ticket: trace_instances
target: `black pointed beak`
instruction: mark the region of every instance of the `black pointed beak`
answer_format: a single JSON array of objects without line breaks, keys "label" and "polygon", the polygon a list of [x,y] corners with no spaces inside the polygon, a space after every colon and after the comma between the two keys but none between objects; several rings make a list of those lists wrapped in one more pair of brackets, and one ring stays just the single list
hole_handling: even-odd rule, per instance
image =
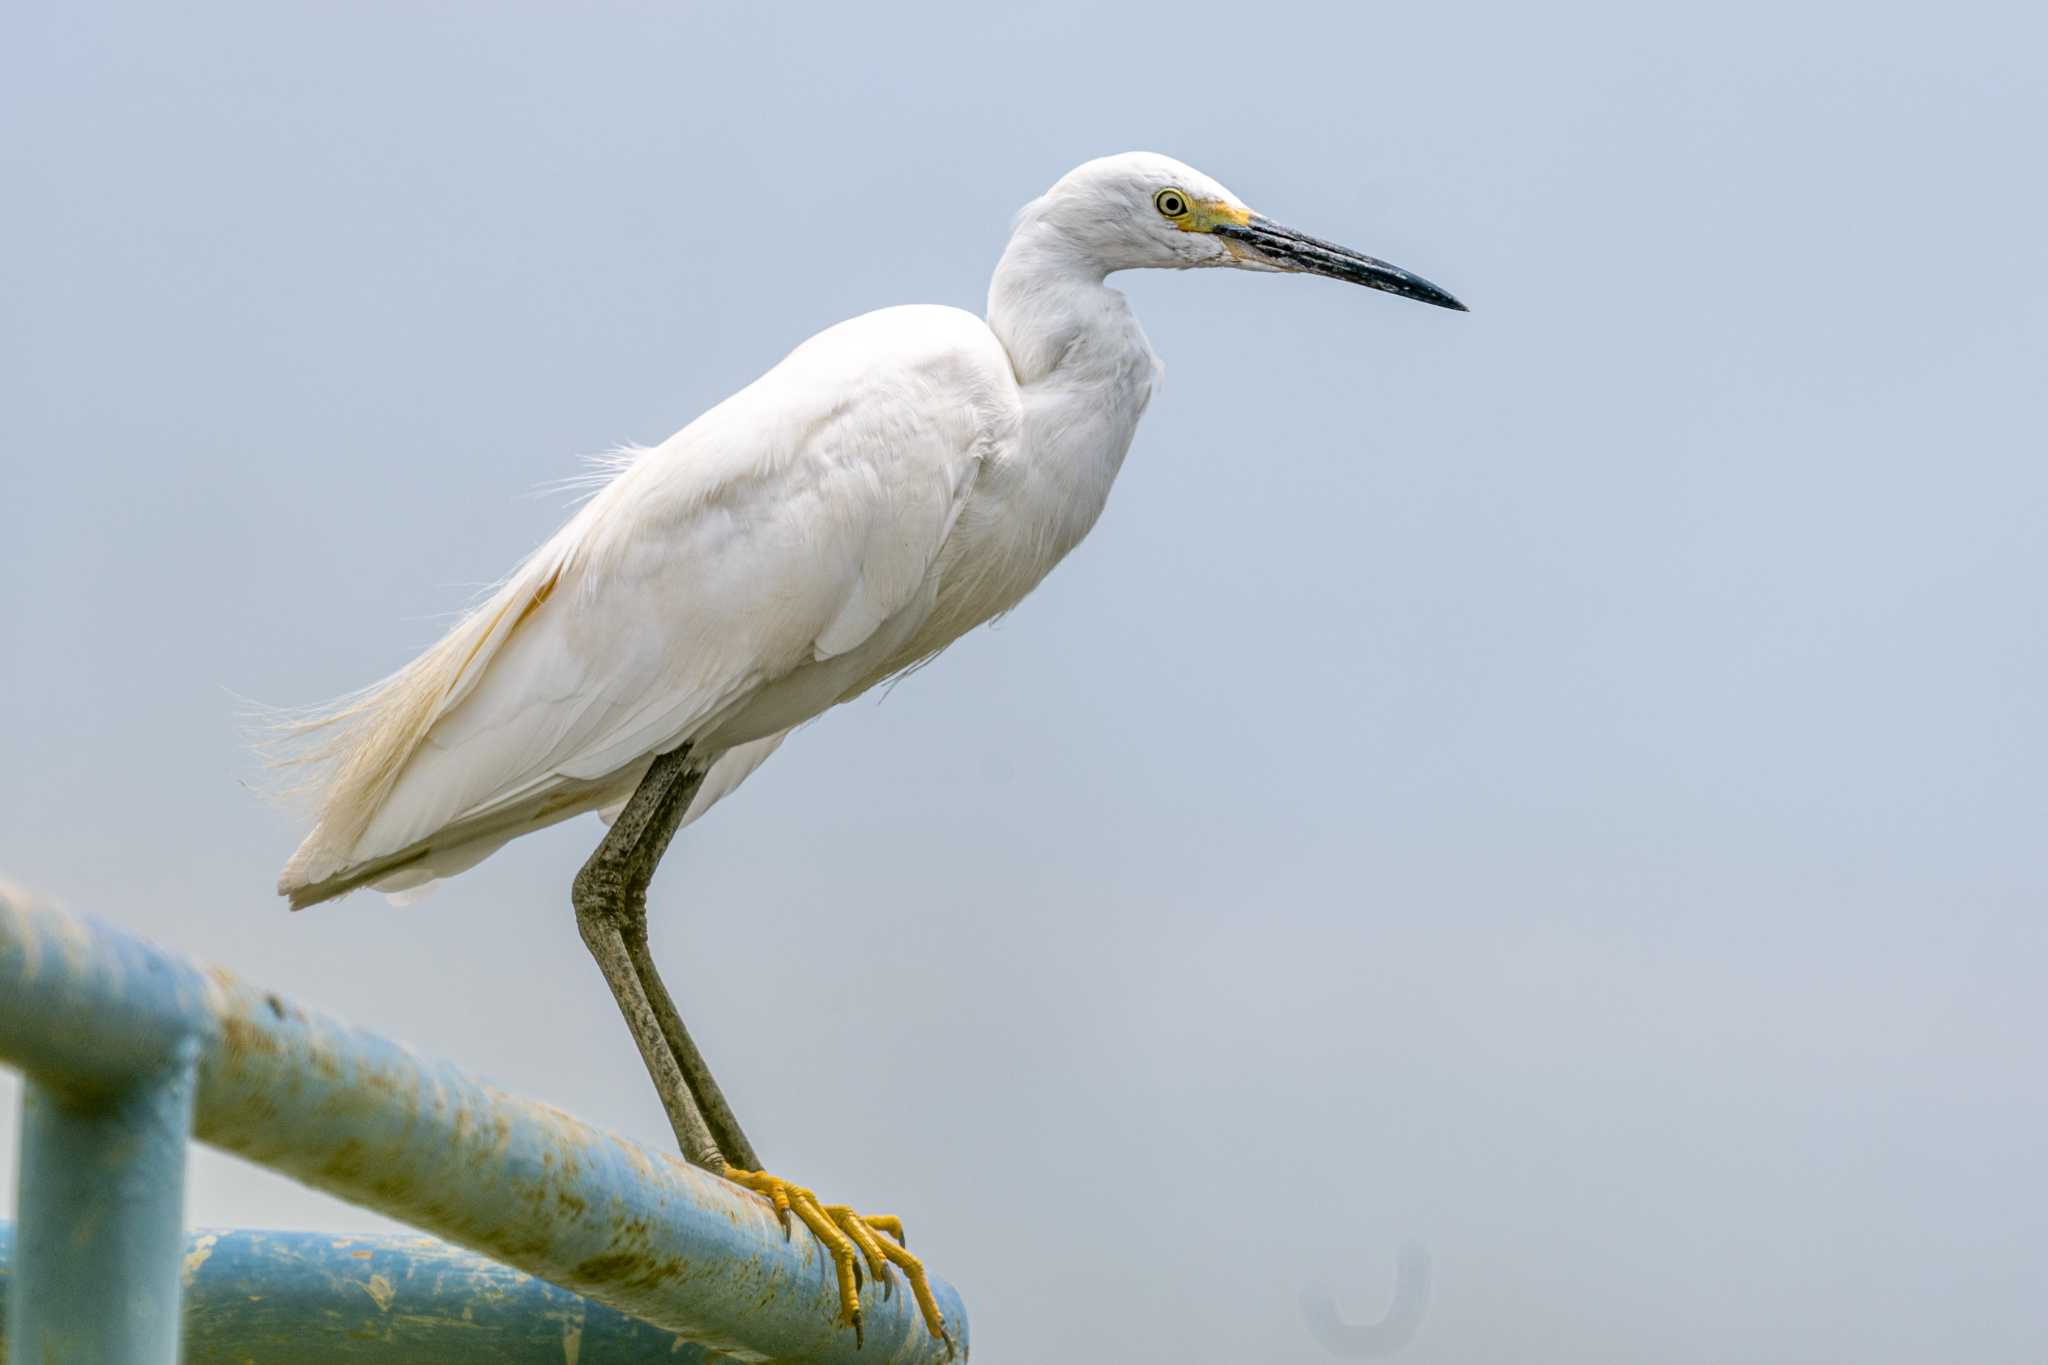
[{"label": "black pointed beak", "polygon": [[1218,235],[1247,246],[1265,263],[1284,271],[1310,273],[1360,285],[1456,311],[1468,311],[1460,301],[1430,281],[1388,263],[1341,246],[1309,236],[1254,214],[1246,224],[1222,223],[1212,230]]}]

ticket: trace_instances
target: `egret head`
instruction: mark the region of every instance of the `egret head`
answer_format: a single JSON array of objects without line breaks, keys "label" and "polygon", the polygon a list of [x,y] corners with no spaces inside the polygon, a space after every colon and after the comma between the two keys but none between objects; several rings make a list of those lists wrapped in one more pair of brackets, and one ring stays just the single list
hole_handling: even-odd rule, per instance
[{"label": "egret head", "polygon": [[1025,210],[1025,218],[1045,224],[1106,269],[1220,267],[1322,275],[1462,312],[1465,306],[1431,282],[1385,262],[1279,225],[1257,213],[1217,181],[1174,159],[1156,153],[1134,152],[1093,160],[1073,170]]}]

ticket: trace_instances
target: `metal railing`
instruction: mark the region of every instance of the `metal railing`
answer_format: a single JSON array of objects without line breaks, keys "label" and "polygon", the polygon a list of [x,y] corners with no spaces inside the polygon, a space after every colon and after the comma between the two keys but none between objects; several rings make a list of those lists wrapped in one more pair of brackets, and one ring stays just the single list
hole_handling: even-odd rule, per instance
[{"label": "metal railing", "polygon": [[[84,917],[36,905],[0,887],[0,1061],[25,1071],[18,1206],[5,1337],[11,1361],[169,1365],[178,1360],[182,1288],[216,1339],[195,1328],[190,1359],[245,1359],[250,1332],[273,1331],[295,1360],[515,1361],[529,1338],[573,1363],[593,1322],[629,1346],[645,1324],[649,1359],[690,1361],[700,1351],[745,1360],[915,1365],[947,1359],[947,1346],[926,1334],[910,1295],[867,1280],[862,1293],[864,1348],[839,1324],[832,1259],[800,1227],[787,1239],[767,1202],[662,1152],[651,1151],[388,1041]],[[422,1239],[239,1233],[186,1235],[182,1207],[186,1144],[192,1136],[512,1267],[522,1276]],[[439,1355],[426,1328],[464,1307],[504,1311],[506,1348],[483,1355],[458,1331]],[[935,1278],[931,1284],[964,1360],[968,1322],[957,1292]],[[357,1337],[333,1329],[351,1315],[367,1325]]]},{"label": "metal railing", "polygon": [[[688,1365],[727,1360],[651,1325],[499,1264],[422,1235],[375,1235],[234,1229],[188,1233],[181,1262],[183,1359],[197,1363],[294,1365],[563,1365],[571,1359],[586,1365],[641,1361]],[[4,1329],[12,1227],[0,1221],[0,1329]]]}]

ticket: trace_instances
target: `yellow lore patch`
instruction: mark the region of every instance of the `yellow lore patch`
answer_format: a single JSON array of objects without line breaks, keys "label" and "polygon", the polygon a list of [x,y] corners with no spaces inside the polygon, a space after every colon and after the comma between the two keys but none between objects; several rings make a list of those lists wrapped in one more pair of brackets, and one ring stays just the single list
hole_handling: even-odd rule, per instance
[{"label": "yellow lore patch", "polygon": [[1191,232],[1212,232],[1220,225],[1246,226],[1254,216],[1250,210],[1236,206],[1222,200],[1193,200],[1191,212],[1173,222],[1180,230]]}]

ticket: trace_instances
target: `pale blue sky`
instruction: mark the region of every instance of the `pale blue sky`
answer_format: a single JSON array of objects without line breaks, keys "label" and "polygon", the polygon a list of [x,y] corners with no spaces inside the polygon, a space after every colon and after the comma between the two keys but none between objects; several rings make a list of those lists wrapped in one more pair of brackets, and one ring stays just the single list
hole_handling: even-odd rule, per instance
[{"label": "pale blue sky", "polygon": [[[654,892],[657,954],[767,1160],[839,1198],[901,1211],[933,1265],[963,1288],[988,1360],[1321,1361],[1296,1295],[1322,1277],[1371,1317],[1403,1238],[1431,1248],[1437,1284],[1407,1362],[2030,1361],[2048,1356],[2048,1030],[2044,346],[2044,23],[2023,6],[1030,5],[1006,6],[48,5],[11,13],[0,41],[0,482],[9,528],[0,542],[0,872],[654,1143],[666,1127],[568,913],[567,884],[598,828],[583,820],[519,843],[414,910],[364,898],[289,917],[269,892],[297,825],[247,791],[235,699],[310,703],[386,672],[556,523],[576,454],[665,436],[824,324],[896,301],[979,304],[1013,210],[1078,160],[1143,146],[1193,161],[1273,216],[1427,274],[1473,305],[1463,317],[1324,282],[1222,274],[1121,276],[1169,369],[1102,526],[1032,600],[891,693],[814,725],[672,852]],[[374,1218],[210,1154],[194,1168],[195,1222],[363,1228]]]}]

